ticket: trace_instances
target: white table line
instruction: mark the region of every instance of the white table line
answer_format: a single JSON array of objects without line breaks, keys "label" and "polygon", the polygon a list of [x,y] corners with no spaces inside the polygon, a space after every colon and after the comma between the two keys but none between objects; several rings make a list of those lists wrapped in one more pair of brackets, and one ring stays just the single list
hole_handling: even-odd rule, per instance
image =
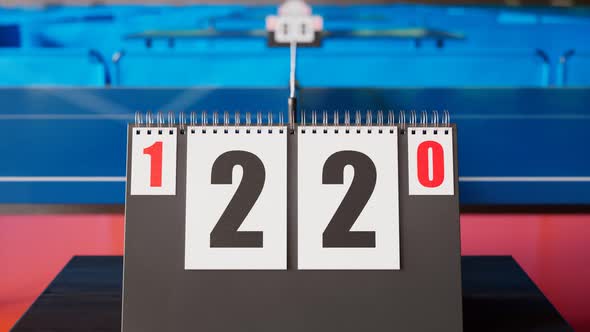
[{"label": "white table line", "polygon": [[460,182],[590,182],[590,176],[463,176],[458,178]]},{"label": "white table line", "polygon": [[[500,176],[463,176],[458,178],[460,182],[590,182],[590,176]],[[0,176],[0,182],[126,182],[126,178],[123,176]]]},{"label": "white table line", "polygon": [[2,176],[0,178],[0,182],[126,182],[126,178],[123,176]]}]

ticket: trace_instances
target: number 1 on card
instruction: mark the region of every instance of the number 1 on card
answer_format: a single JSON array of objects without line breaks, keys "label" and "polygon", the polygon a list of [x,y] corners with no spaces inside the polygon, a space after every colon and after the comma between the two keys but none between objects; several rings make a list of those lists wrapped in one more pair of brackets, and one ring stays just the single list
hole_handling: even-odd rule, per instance
[{"label": "number 1 on card", "polygon": [[158,141],[143,150],[143,153],[148,155],[151,157],[150,170],[150,187],[162,187],[162,151],[163,141]]},{"label": "number 1 on card", "polygon": [[130,195],[176,195],[176,170],[177,136],[176,128],[133,128],[133,136],[131,150],[131,174]]}]

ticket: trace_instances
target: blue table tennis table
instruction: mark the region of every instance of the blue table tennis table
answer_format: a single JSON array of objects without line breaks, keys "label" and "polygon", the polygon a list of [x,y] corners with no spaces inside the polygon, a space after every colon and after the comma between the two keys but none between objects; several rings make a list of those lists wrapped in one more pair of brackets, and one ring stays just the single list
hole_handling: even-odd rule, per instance
[{"label": "blue table tennis table", "polygon": [[[390,89],[325,89],[303,88],[298,93],[300,110],[307,112],[357,111],[398,110],[449,110],[452,120],[458,127],[460,194],[462,206],[539,206],[543,205],[590,206],[590,112],[586,106],[590,104],[590,89],[546,88],[516,88],[470,89],[466,88]],[[284,88],[236,89],[196,88],[192,89],[114,88],[0,88],[1,155],[0,172],[0,204],[123,204],[125,195],[126,125],[133,121],[135,111],[193,112],[208,111],[284,113],[286,119],[288,90]]]}]

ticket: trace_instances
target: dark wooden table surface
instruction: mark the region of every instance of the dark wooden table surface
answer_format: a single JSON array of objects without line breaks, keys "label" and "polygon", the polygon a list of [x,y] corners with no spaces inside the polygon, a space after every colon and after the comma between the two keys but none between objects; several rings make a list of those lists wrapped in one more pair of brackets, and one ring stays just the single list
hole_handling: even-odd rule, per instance
[{"label": "dark wooden table surface", "polygon": [[[512,258],[507,256],[471,256],[462,258],[462,273],[464,324],[465,331],[573,331],[541,292]],[[75,256],[67,265],[13,328],[13,332],[38,331],[120,331],[121,313],[122,256]]]}]

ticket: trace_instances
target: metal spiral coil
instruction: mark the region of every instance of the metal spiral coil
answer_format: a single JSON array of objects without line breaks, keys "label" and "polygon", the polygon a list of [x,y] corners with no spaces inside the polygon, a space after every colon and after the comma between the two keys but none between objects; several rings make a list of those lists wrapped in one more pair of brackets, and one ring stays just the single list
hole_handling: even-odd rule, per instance
[{"label": "metal spiral coil", "polygon": [[[328,127],[342,127],[346,131],[350,131],[350,127],[354,126],[355,131],[361,133],[361,127],[377,128],[386,127],[398,127],[402,135],[407,128],[451,127],[451,122],[449,110],[440,111],[436,110],[429,111],[421,110],[419,116],[415,110],[406,111],[400,110],[396,119],[396,112],[392,110],[380,110],[374,111],[369,109],[364,112],[357,110],[332,111],[324,110],[319,111],[313,110],[309,111],[301,110],[300,115],[300,126],[311,126],[317,131],[318,127],[323,127],[322,131],[326,133]],[[285,127],[284,115],[281,111],[278,115],[278,123],[273,112],[264,112],[260,111],[253,113],[246,111],[244,115],[238,111],[233,112],[233,118],[230,111],[200,111],[200,120],[196,111],[190,111],[188,118],[186,112],[158,111],[154,114],[149,110],[144,113],[139,111],[134,114],[134,127],[152,127],[157,128],[178,127],[183,135],[188,126],[201,126],[205,127],[210,126],[214,127],[223,126],[223,132],[229,132],[229,126],[238,127],[255,127],[254,132],[262,132],[262,127]],[[448,128],[443,132],[448,133]],[[248,133],[251,129],[246,129]]]}]

